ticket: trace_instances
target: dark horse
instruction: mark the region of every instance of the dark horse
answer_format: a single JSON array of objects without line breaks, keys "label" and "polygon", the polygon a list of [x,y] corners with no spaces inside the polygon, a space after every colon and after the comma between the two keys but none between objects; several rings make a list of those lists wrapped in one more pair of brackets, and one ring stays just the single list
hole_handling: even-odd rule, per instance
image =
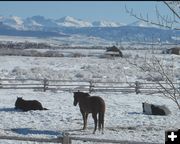
[{"label": "dark horse", "polygon": [[35,110],[47,110],[47,109],[42,107],[42,105],[39,101],[35,100],[25,100],[21,97],[18,97],[15,103],[15,109],[20,109],[24,111]]},{"label": "dark horse", "polygon": [[100,132],[102,126],[102,134],[104,130],[104,121],[105,107],[105,103],[103,99],[101,97],[97,96],[91,96],[87,93],[81,92],[77,91],[79,92],[74,92],[74,106],[76,106],[79,101],[79,103],[80,111],[83,117],[84,127],[83,125],[83,129],[84,131],[87,127],[87,118],[89,113],[92,113],[92,118],[93,116],[95,126],[94,129],[93,133],[94,135],[97,128],[97,114],[99,115],[98,122],[98,128]]}]

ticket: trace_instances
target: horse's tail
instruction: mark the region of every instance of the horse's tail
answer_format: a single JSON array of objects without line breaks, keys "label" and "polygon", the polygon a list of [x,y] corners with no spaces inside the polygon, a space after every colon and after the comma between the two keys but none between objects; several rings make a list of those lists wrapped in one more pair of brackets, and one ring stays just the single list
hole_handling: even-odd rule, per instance
[{"label": "horse's tail", "polygon": [[102,134],[104,130],[104,112],[100,112],[99,115],[99,119],[98,124],[99,132],[102,128]]}]

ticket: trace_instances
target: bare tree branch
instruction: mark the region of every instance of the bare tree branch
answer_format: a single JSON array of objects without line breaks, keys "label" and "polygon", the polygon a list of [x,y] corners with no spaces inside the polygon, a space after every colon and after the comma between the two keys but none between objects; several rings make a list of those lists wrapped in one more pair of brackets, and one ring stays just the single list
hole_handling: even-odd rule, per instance
[{"label": "bare tree branch", "polygon": [[[156,11],[158,22],[149,20],[149,18],[147,15],[146,18],[142,16],[142,14],[139,15],[139,16],[133,12],[133,9],[129,10],[126,6],[125,4],[125,9],[127,13],[139,20],[147,23],[161,27],[162,27],[175,30],[180,30],[180,28],[178,27],[173,27],[174,22],[175,23],[179,23],[178,24],[180,23],[175,19],[175,16],[174,16],[174,20],[170,20],[170,19],[169,17],[169,21],[167,17],[166,18],[160,15],[159,11],[157,9]],[[177,12],[172,8],[170,9],[173,13],[175,15],[175,13],[173,11]],[[180,14],[176,13],[176,17],[180,19],[179,16],[179,15]],[[166,2],[165,2],[166,4],[168,3]]]},{"label": "bare tree branch", "polygon": [[180,14],[177,13],[166,1],[163,1],[163,2],[175,15],[176,16],[180,19]]},{"label": "bare tree branch", "polygon": [[[180,111],[180,103],[178,101],[178,97],[180,97],[180,91],[176,88],[174,82],[173,84],[173,80],[171,80],[169,76],[165,70],[164,66],[163,65],[159,59],[157,57],[153,56],[152,59],[148,60],[151,62],[148,62],[146,56],[144,59],[144,64],[142,65],[140,65],[135,62],[130,61],[126,59],[127,62],[139,69],[148,75],[158,86],[156,86],[156,89],[160,92],[166,97],[172,100],[178,107]],[[162,78],[163,76],[164,81],[162,81],[156,80],[156,78],[154,74],[154,72],[155,72],[161,76]]]}]

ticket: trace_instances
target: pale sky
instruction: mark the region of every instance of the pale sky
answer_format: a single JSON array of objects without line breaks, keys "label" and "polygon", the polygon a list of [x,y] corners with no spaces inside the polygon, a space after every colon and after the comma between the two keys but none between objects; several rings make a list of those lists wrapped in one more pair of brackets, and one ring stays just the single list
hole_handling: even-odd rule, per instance
[{"label": "pale sky", "polygon": [[126,13],[125,8],[125,4],[127,8],[132,9],[135,13],[139,14],[141,13],[145,18],[148,15],[150,19],[155,19],[157,18],[156,13],[156,11],[155,7],[159,7],[158,8],[161,14],[166,16],[171,14],[171,13],[167,7],[167,6],[162,3],[164,2],[156,1],[0,1],[0,15],[4,16],[8,16],[12,15],[17,16],[24,18],[39,15],[49,18],[57,19],[66,16],[71,16],[77,18],[86,20],[91,22],[93,21],[104,20],[108,20],[115,21],[127,24],[127,23],[131,23],[137,20],[128,14]]}]

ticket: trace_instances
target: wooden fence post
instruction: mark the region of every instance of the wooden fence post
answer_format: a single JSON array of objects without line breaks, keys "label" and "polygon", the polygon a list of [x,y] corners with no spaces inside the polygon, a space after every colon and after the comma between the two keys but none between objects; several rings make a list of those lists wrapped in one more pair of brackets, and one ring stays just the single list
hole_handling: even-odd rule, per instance
[{"label": "wooden fence post", "polygon": [[71,138],[70,138],[68,133],[63,132],[63,137],[62,144],[71,144]]},{"label": "wooden fence post", "polygon": [[93,90],[93,86],[94,88],[92,81],[89,81],[90,85],[89,88],[89,92],[90,94]]},{"label": "wooden fence post", "polygon": [[135,84],[135,90],[136,94],[139,94],[140,92],[140,82],[136,81]]},{"label": "wooden fence post", "polygon": [[44,83],[43,88],[44,92],[47,90],[48,86],[48,79],[44,78],[43,83]]},{"label": "wooden fence post", "polygon": [[0,88],[2,88],[1,77],[0,79]]}]

